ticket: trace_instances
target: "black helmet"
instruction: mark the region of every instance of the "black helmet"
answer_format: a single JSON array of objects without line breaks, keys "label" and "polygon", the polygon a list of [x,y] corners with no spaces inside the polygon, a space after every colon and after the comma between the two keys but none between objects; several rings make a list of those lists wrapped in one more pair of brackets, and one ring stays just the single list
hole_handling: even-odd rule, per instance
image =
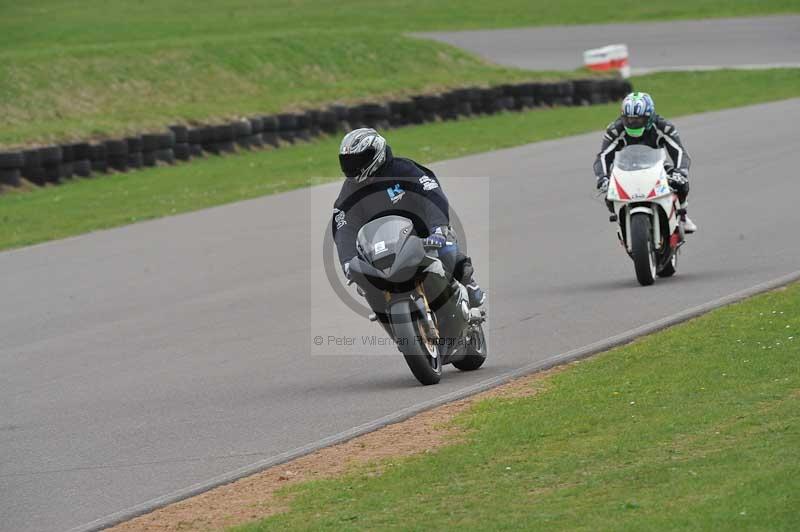
[{"label": "black helmet", "polygon": [[340,166],[347,179],[361,182],[373,175],[386,160],[386,140],[373,128],[361,128],[352,131],[344,136],[340,146],[339,154]]}]

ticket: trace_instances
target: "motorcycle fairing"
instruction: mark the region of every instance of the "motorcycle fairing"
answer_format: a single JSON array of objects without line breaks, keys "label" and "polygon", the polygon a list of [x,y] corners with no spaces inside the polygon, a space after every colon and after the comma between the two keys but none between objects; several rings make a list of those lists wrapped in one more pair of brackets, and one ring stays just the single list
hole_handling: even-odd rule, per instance
[{"label": "motorcycle fairing", "polygon": [[[653,240],[660,249],[664,244],[664,233],[661,226],[665,220],[667,224],[668,235],[674,234],[678,228],[679,222],[676,212],[676,198],[669,185],[664,165],[666,156],[663,150],[641,145],[633,145],[625,148],[617,154],[606,198],[613,204],[615,214],[620,223],[621,240],[627,252],[631,253],[632,245],[630,238],[630,217],[635,212],[646,212],[652,216]],[[672,238],[667,243],[672,246]]]},{"label": "motorcycle fairing", "polygon": [[357,247],[360,261],[370,266],[369,270],[361,267],[361,273],[387,281],[402,284],[412,280],[416,274],[420,263],[425,262],[427,267],[426,253],[421,239],[414,234],[413,223],[405,217],[392,215],[376,219],[364,225],[359,231],[357,237]]}]

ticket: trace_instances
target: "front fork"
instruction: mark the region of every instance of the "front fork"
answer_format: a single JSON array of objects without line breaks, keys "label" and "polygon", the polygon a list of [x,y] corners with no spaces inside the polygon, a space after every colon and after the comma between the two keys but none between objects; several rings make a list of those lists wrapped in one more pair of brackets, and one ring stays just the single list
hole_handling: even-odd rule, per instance
[{"label": "front fork", "polygon": [[422,280],[416,280],[416,290],[423,304],[424,314],[426,321],[427,330],[432,339],[439,339],[440,335],[439,334],[438,328],[434,319],[433,313],[430,308]]},{"label": "front fork", "polygon": [[[664,248],[664,237],[661,228],[662,222],[659,204],[653,204],[649,206],[638,206],[630,209],[628,205],[621,206],[610,218],[610,222],[617,222],[617,234],[620,243],[629,255],[632,253],[632,244],[630,240],[631,230],[630,232],[631,216],[637,212],[644,212],[650,215],[654,241],[656,251]],[[677,219],[677,227],[669,236],[668,244],[672,254],[677,254],[679,249],[685,242],[684,226],[681,217],[686,212],[681,209],[677,199],[673,197],[673,208]],[[619,215],[624,215],[624,220],[618,220]],[[670,224],[671,215],[666,222]]]},{"label": "front fork", "polygon": [[[423,316],[426,329],[431,338],[438,339],[440,336],[433,313],[429,305],[423,282],[417,279],[414,292],[411,295],[411,299],[422,317]],[[392,305],[393,295],[390,291],[384,291],[384,295],[385,303],[387,308]],[[370,321],[379,321],[376,314],[373,313],[369,315]],[[416,293],[417,298],[412,297]]]},{"label": "front fork", "polygon": [[[664,242],[664,238],[661,229],[661,217],[658,209],[658,205],[644,206],[639,205],[633,208],[621,208],[620,211],[624,211],[624,220],[619,223],[617,230],[619,240],[628,253],[632,253],[631,230],[631,219],[633,214],[640,213],[649,214],[651,221],[652,239],[655,249],[662,249]],[[615,213],[610,217],[610,221],[617,222],[619,214]],[[624,224],[624,239],[622,232],[622,224]],[[681,229],[681,241],[683,239]]]}]

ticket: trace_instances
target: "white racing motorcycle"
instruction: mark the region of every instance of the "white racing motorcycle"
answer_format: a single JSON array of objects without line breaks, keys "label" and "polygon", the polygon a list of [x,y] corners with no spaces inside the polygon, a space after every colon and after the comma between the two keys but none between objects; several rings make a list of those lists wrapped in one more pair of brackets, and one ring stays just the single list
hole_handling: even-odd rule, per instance
[{"label": "white racing motorcycle", "polygon": [[664,166],[665,155],[663,150],[641,145],[631,145],[616,154],[606,198],[613,204],[614,211],[609,220],[618,224],[617,230],[619,241],[633,261],[637,279],[642,286],[652,285],[657,277],[669,277],[676,273],[679,249],[685,241],[682,214],[677,196],[670,188]]}]

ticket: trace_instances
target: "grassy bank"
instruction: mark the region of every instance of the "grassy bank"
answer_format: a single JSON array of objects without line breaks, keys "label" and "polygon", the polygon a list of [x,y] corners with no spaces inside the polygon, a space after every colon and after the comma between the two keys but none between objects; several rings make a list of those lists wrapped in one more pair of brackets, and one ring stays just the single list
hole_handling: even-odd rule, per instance
[{"label": "grassy bank", "polygon": [[446,87],[536,79],[554,79],[569,76],[563,73],[537,73],[492,66],[456,48],[394,34],[380,35],[371,32],[322,30],[315,32],[237,38],[233,44],[226,39],[186,43],[162,42],[79,47],[54,55],[51,50],[12,57],[11,62],[0,63],[0,113],[6,122],[0,133],[0,146],[69,139],[101,138],[110,135],[162,129],[168,123],[228,118],[319,106],[335,100],[356,101],[435,91]]},{"label": "grassy bank", "polygon": [[555,77],[565,75],[534,73],[496,67],[446,45],[403,37],[402,32],[445,29],[654,20],[752,15],[800,11],[795,0],[736,1],[710,0],[702,3],[679,0],[665,4],[620,1],[611,9],[598,0],[570,0],[555,3],[542,0],[509,0],[501,8],[475,0],[448,0],[437,2],[390,0],[374,7],[350,0],[332,3],[319,0],[255,2],[240,0],[134,2],[121,0],[72,2],[41,0],[0,4],[0,114],[3,118],[0,146],[110,135],[159,127],[171,122],[202,121],[327,103],[336,99],[347,101],[410,93],[466,84]]},{"label": "grassy bank", "polygon": [[797,530],[800,526],[800,348],[800,284],[729,307],[598,356],[549,378],[534,397],[483,400],[456,421],[467,432],[466,441],[420,456],[362,468],[340,478],[306,483],[284,491],[291,511],[234,530],[241,532],[268,530],[742,530]]},{"label": "grassy bank", "polygon": [[[247,153],[226,158],[213,157],[187,165],[167,167],[72,182],[61,186],[0,195],[0,249],[12,248],[220,204],[301,187],[325,179],[339,179],[336,154],[339,138],[329,138],[273,151]],[[531,111],[397,129],[387,133],[396,152],[427,162],[602,129],[618,112],[616,103],[602,106]],[[661,112],[671,117],[800,96],[800,70],[775,70],[758,72],[724,72],[655,74],[634,79],[635,87],[653,92]],[[589,169],[593,154],[587,153],[586,160]]]}]

